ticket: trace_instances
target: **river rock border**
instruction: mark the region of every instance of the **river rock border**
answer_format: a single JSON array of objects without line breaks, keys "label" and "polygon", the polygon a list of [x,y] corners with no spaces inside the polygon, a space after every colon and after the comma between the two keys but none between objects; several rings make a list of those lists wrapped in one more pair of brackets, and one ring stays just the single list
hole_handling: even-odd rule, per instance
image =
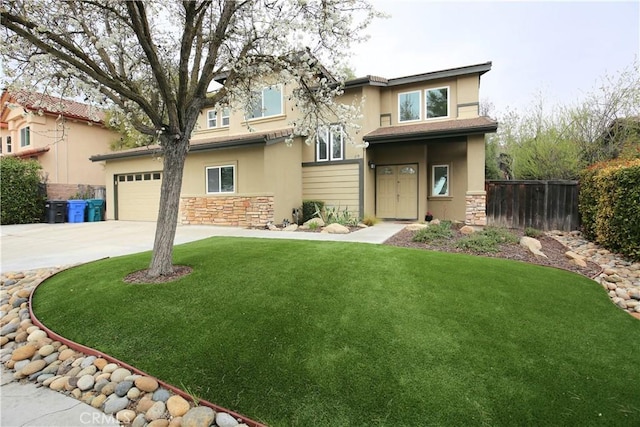
[{"label": "river rock border", "polygon": [[0,363],[13,372],[13,378],[18,381],[29,381],[65,394],[101,410],[106,414],[115,417],[121,424],[136,427],[201,427],[205,426],[228,427],[267,427],[262,424],[206,401],[200,399],[196,405],[192,396],[137,369],[112,357],[64,338],[46,328],[34,315],[31,309],[31,298],[38,285],[65,268],[52,268],[14,273],[3,273],[0,277]]},{"label": "river rock border", "polygon": [[572,254],[566,256],[577,257],[590,260],[600,266],[602,270],[594,279],[605,289],[614,304],[634,317],[640,320],[640,262],[632,262],[585,239],[580,231],[565,232],[556,230],[546,233],[570,249]]}]

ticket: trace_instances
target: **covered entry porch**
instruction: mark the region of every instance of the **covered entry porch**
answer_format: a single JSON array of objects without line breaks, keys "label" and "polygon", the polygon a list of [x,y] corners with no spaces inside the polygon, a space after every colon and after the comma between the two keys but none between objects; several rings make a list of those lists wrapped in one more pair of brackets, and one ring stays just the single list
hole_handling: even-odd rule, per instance
[{"label": "covered entry porch", "polygon": [[428,211],[436,218],[463,222],[469,225],[486,225],[486,193],[484,187],[485,146],[484,133],[496,130],[498,124],[487,118],[481,117],[475,119],[453,120],[434,123],[379,128],[362,138],[369,144],[366,150],[365,195],[365,212],[374,212],[378,218],[392,220],[423,220]]}]

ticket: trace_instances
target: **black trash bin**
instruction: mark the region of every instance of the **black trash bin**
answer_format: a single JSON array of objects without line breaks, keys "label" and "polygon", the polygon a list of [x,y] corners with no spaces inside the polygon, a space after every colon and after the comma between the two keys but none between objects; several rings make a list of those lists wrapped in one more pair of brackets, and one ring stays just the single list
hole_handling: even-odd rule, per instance
[{"label": "black trash bin", "polygon": [[45,221],[48,223],[65,223],[65,217],[67,202],[58,200],[47,200],[45,204]]}]

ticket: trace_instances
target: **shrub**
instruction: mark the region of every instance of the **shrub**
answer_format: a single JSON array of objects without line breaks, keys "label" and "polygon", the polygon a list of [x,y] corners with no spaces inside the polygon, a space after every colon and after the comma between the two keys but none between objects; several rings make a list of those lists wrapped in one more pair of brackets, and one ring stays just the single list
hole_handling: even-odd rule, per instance
[{"label": "shrub", "polygon": [[380,220],[376,217],[372,215],[364,215],[366,216],[362,219],[362,223],[368,226],[373,226],[379,222]]},{"label": "shrub", "polygon": [[12,157],[1,157],[0,162],[0,197],[1,201],[0,224],[20,224],[40,222],[44,215],[44,207],[46,199],[46,195],[42,188],[40,175],[41,167],[37,161],[31,160],[23,160]]},{"label": "shrub", "polygon": [[341,210],[339,206],[331,206],[321,210],[319,207],[316,211],[315,216],[321,217],[327,225],[328,224],[337,223],[346,226],[355,226],[359,223],[359,218],[353,215],[347,208]]},{"label": "shrub", "polygon": [[321,212],[324,208],[324,204],[325,205],[324,201],[314,200],[304,200],[302,207],[302,213],[303,217],[302,221],[303,223],[315,217],[316,209],[317,211],[318,207]]},{"label": "shrub", "polygon": [[544,233],[543,231],[536,229],[532,227],[527,227],[524,232],[525,236],[531,237],[533,238],[537,238],[541,237]]},{"label": "shrub", "polygon": [[457,248],[468,250],[479,253],[492,252],[497,252],[501,244],[518,242],[518,238],[512,233],[505,228],[493,227],[489,227],[482,231],[474,233],[460,240],[456,244]]},{"label": "shrub", "polygon": [[418,231],[413,238],[413,241],[418,242],[426,243],[445,239],[449,239],[453,237],[454,233],[451,228],[451,222],[447,221],[442,221],[438,224],[433,224],[429,226]]},{"label": "shrub", "polygon": [[579,201],[579,208],[583,223],[584,234],[589,239],[612,251],[617,252],[634,260],[640,260],[640,158],[635,160],[613,161],[595,165],[583,172],[581,183]]}]

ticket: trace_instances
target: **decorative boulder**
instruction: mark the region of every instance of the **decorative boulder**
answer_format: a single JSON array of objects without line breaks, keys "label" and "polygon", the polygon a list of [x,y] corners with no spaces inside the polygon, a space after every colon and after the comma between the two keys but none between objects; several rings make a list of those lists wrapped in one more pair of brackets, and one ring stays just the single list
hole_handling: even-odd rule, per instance
[{"label": "decorative boulder", "polygon": [[411,231],[417,231],[426,228],[430,225],[426,224],[414,223],[406,226],[405,229]]},{"label": "decorative boulder", "polygon": [[351,231],[346,227],[337,223],[333,223],[323,228],[322,233],[337,234],[347,234]]},{"label": "decorative boulder", "polygon": [[546,258],[548,257],[541,251],[542,245],[540,241],[534,238],[526,236],[523,236],[520,240],[520,245],[525,247],[529,249],[534,255]]},{"label": "decorative boulder", "polygon": [[477,230],[471,226],[470,226],[466,225],[468,226],[463,226],[460,230],[460,232],[464,235],[468,235],[472,234]]}]

